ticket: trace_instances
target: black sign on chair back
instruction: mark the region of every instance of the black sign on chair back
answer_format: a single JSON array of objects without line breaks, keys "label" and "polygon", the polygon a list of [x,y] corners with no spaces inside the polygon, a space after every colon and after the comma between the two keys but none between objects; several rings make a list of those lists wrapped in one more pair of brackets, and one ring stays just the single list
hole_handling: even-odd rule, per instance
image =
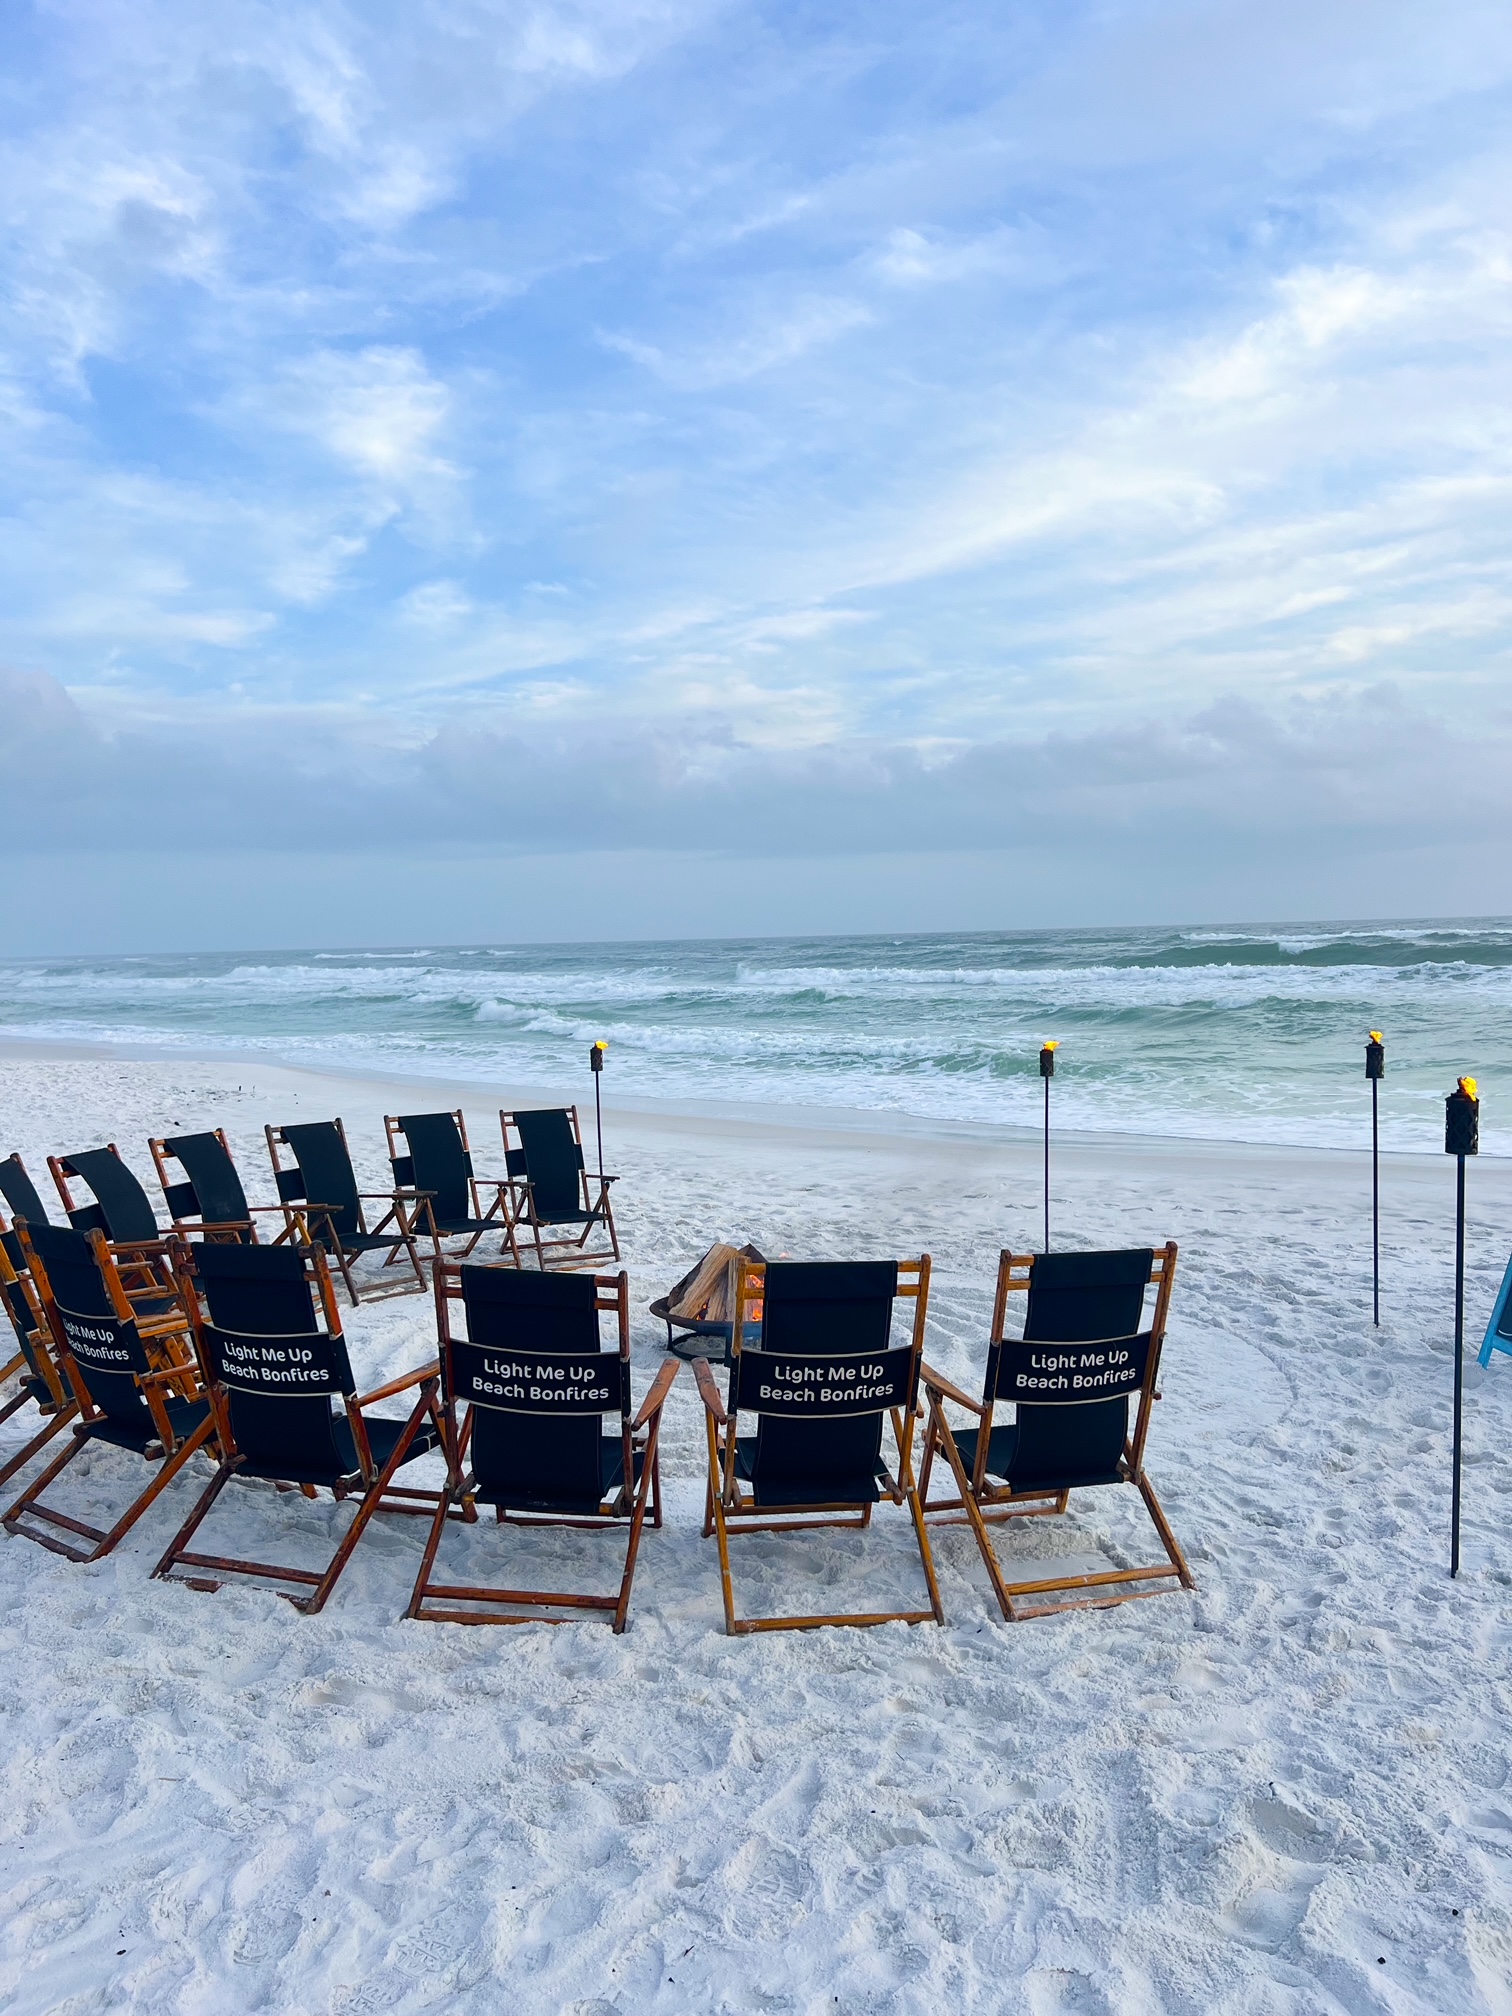
[{"label": "black sign on chair back", "polygon": [[455,1399],[475,1406],[471,1459],[481,1493],[517,1506],[596,1511],[604,1495],[605,1459],[619,1455],[621,1441],[603,1436],[602,1417],[609,1412],[629,1420],[629,1371],[617,1352],[602,1348],[597,1311],[598,1287],[593,1275],[553,1274],[465,1265],[459,1270],[469,1339],[455,1342],[449,1376],[456,1380]]},{"label": "black sign on chair back", "polygon": [[332,1410],[356,1390],[342,1334],[320,1329],[303,1256],[297,1247],[226,1244],[194,1247],[194,1263],[211,1319],[200,1331],[212,1363],[206,1368],[225,1391],[233,1439],[248,1471],[288,1482],[321,1484],[353,1474],[359,1466],[344,1408]]},{"label": "black sign on chair back", "polygon": [[1086,1387],[1023,1388],[1024,1376],[1085,1377],[1114,1367],[1024,1369],[1022,1349],[1010,1340],[999,1351],[994,1396],[1018,1404],[1018,1435],[1013,1466],[1014,1488],[1024,1490],[1040,1478],[1068,1484],[1116,1479],[1128,1432],[1128,1394],[1142,1385],[1149,1341],[1137,1352],[1146,1288],[1151,1278],[1152,1248],[1106,1252],[1044,1254],[1034,1258],[1023,1339],[1025,1345],[1113,1343],[1135,1354],[1122,1362],[1124,1370],[1137,1362],[1137,1377],[1116,1386],[1117,1398],[1096,1399]]}]

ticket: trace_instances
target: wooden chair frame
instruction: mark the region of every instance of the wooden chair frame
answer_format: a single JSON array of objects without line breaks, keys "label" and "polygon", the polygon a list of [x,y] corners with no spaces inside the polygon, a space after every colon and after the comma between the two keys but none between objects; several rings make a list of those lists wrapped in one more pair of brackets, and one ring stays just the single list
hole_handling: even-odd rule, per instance
[{"label": "wooden chair frame", "polygon": [[[300,1226],[286,1205],[248,1205],[249,1216],[244,1219],[206,1222],[202,1216],[181,1215],[175,1203],[175,1194],[194,1189],[187,1169],[178,1180],[173,1177],[170,1166],[178,1159],[168,1145],[170,1137],[150,1137],[148,1145],[170,1217],[172,1235],[185,1238],[196,1236],[215,1241],[236,1240],[244,1231],[255,1244],[258,1238],[255,1215],[280,1215],[284,1221],[282,1230],[272,1243],[278,1244],[300,1236]],[[233,1166],[234,1158],[225,1131],[217,1127],[212,1131]]]},{"label": "wooden chair frame", "polygon": [[[59,1475],[96,1439],[87,1433],[90,1424],[106,1417],[90,1396],[86,1380],[69,1347],[66,1331],[49,1279],[23,1224],[17,1230],[51,1335],[54,1353],[65,1374],[74,1404],[72,1445],[54,1458],[0,1519],[7,1533],[18,1534],[76,1561],[93,1561],[108,1555],[194,1454],[210,1442],[216,1426],[211,1410],[188,1436],[178,1441],[166,1407],[170,1393],[190,1401],[203,1399],[190,1347],[190,1322],[174,1290],[172,1309],[152,1311],[141,1305],[165,1300],[160,1282],[131,1286],[120,1264],[120,1254],[97,1228],[87,1234],[117,1319],[132,1322],[153,1369],[136,1381],[157,1430],[160,1456],[147,1455],[147,1461],[162,1463],[158,1473],[109,1530],[101,1530],[44,1504],[43,1495]],[[80,1549],[49,1529],[76,1534],[91,1544]],[[147,1250],[135,1244],[126,1250],[134,1261]]]},{"label": "wooden chair frame", "polygon": [[[544,1271],[552,1267],[581,1268],[620,1260],[621,1253],[611,1205],[610,1188],[620,1178],[587,1170],[586,1161],[580,1172],[582,1208],[589,1215],[578,1236],[544,1236],[554,1221],[538,1219],[531,1181],[523,1172],[524,1151],[514,1112],[502,1109],[499,1116],[509,1178],[510,1241],[519,1265],[518,1235],[522,1226],[534,1245],[538,1266]],[[574,1104],[561,1110],[568,1115],[573,1137],[581,1158],[583,1147],[578,1107]],[[597,1224],[608,1233],[608,1249],[589,1250],[588,1241]],[[521,1164],[520,1172],[511,1169],[516,1160]],[[594,1203],[594,1188],[598,1189],[598,1202]]]},{"label": "wooden chair frame", "polygon": [[[28,1332],[17,1340],[22,1347],[0,1372],[0,1386],[18,1373],[22,1376],[18,1391],[0,1407],[0,1423],[10,1419],[28,1403],[34,1401],[43,1417],[41,1428],[0,1467],[0,1487],[21,1469],[78,1413],[77,1401],[55,1357],[50,1327],[29,1268],[18,1270],[12,1262],[8,1246],[12,1239],[20,1250],[19,1234],[0,1214],[0,1295],[14,1321],[13,1302],[18,1298],[27,1312]],[[48,1397],[44,1400],[35,1387],[39,1379]]]},{"label": "wooden chair frame", "polygon": [[[218,1470],[152,1572],[155,1579],[176,1581],[209,1593],[223,1586],[218,1577],[237,1575],[296,1585],[275,1591],[303,1613],[316,1614],[323,1608],[374,1514],[380,1511],[427,1515],[439,1497],[445,1506],[445,1493],[397,1485],[392,1482],[428,1412],[444,1442],[444,1427],[437,1407],[438,1369],[435,1362],[389,1381],[365,1395],[345,1395],[345,1412],[359,1460],[359,1472],[330,1486],[334,1498],[359,1500],[355,1519],[320,1572],[238,1558],[189,1552],[189,1543],[227,1485],[246,1461],[236,1448],[227,1393],[214,1374],[214,1359],[204,1340],[205,1322],[193,1281],[193,1252],[186,1242],[180,1242],[176,1256],[187,1302],[193,1312],[194,1340],[221,1454]],[[381,1468],[374,1461],[363,1410],[377,1401],[418,1388],[418,1396],[391,1455]],[[343,1338],[325,1249],[305,1242],[305,1256],[316,1283],[319,1308],[331,1336]],[[296,1489],[312,1500],[320,1487],[275,1485],[275,1489]],[[184,1568],[206,1572],[182,1574]]]},{"label": "wooden chair frame", "polygon": [[[302,1180],[297,1158],[287,1146],[285,1126],[266,1125],[264,1129],[273,1173],[287,1225],[287,1234],[300,1244],[320,1244],[341,1271],[352,1306],[358,1306],[361,1300],[352,1264],[363,1256],[358,1249],[347,1250],[331,1216],[338,1206],[323,1201],[285,1196],[285,1184]],[[396,1227],[395,1242],[382,1264],[384,1270],[396,1263],[403,1249],[415,1275],[416,1289],[423,1292],[427,1284],[415,1240],[425,1234],[422,1220],[425,1192],[397,1187],[389,1191],[357,1192],[358,1232],[362,1238],[380,1237],[391,1223]],[[366,1202],[385,1203],[390,1207],[372,1228],[368,1228],[364,1206]],[[339,1116],[333,1121],[350,1165],[351,1157],[343,1121]],[[292,1166],[280,1160],[281,1147],[293,1157]],[[414,1293],[407,1284],[386,1293]],[[439,1247],[433,1239],[433,1253],[439,1257]],[[369,1298],[379,1298],[370,1284]]]},{"label": "wooden chair frame", "polygon": [[[1150,1348],[1131,1435],[1127,1439],[1118,1475],[1138,1490],[1167,1557],[1160,1565],[1022,1582],[1008,1580],[993,1548],[988,1525],[1016,1518],[1058,1516],[1066,1512],[1072,1490],[1033,1489],[1015,1493],[1009,1485],[990,1482],[987,1467],[996,1398],[973,1399],[926,1363],[921,1374],[929,1410],[921,1467],[920,1492],[923,1515],[939,1524],[970,1524],[1004,1619],[1011,1622],[1076,1608],[1105,1607],[1163,1593],[1173,1582],[1190,1591],[1197,1585],[1143,1465],[1154,1403],[1161,1398],[1157,1382],[1177,1259],[1175,1241],[1153,1252],[1149,1281],[1156,1289]],[[1003,1250],[1000,1255],[990,1342],[994,1348],[1010,1341],[1006,1326],[1011,1295],[1029,1291],[1035,1257]],[[947,1402],[970,1413],[978,1430],[973,1468],[968,1474],[944,1409]],[[953,1477],[957,1495],[931,1499],[929,1492],[936,1456],[942,1450]],[[990,1376],[995,1376],[996,1350],[989,1357]],[[1065,1598],[1057,1601],[1025,1601],[1040,1597]]]},{"label": "wooden chair frame", "polygon": [[[468,1165],[467,1182],[473,1217],[478,1226],[461,1252],[447,1257],[458,1262],[471,1254],[483,1236],[496,1226],[517,1267],[519,1263],[508,1207],[509,1179],[480,1177],[472,1172],[470,1147],[463,1109],[445,1109],[456,1124],[463,1153]],[[399,1116],[385,1115],[384,1122],[391,1167],[404,1161],[410,1150]],[[442,1261],[441,1241],[449,1235],[436,1224],[433,1206],[434,1192],[412,1192],[425,1199],[422,1210],[429,1226],[436,1264]],[[493,1189],[496,1196],[486,1212],[482,1208],[480,1187]]]},{"label": "wooden chair frame", "polygon": [[[738,1410],[726,1409],[707,1359],[694,1358],[692,1367],[705,1408],[709,1468],[703,1535],[717,1535],[726,1629],[729,1635],[833,1625],[864,1627],[895,1621],[944,1624],[944,1615],[933,1558],[912,1466],[913,1422],[919,1407],[889,1409],[897,1452],[897,1474],[886,1473],[882,1495],[910,1511],[930,1600],[929,1609],[749,1618],[737,1614],[729,1548],[732,1534],[799,1531],[819,1527],[870,1527],[872,1502],[805,1504],[778,1512],[756,1505],[754,1492],[744,1493],[736,1471]],[[764,1305],[766,1264],[739,1259],[731,1263],[731,1394],[735,1393],[743,1339],[755,1306]],[[911,1346],[917,1379],[921,1370],[931,1267],[929,1254],[898,1262],[897,1300],[914,1300]]]},{"label": "wooden chair frame", "polygon": [[[652,1528],[662,1527],[659,1463],[659,1437],[662,1411],[680,1367],[676,1361],[664,1362],[636,1414],[622,1418],[623,1462],[621,1491],[593,1516],[496,1509],[497,1524],[608,1532],[628,1522],[625,1562],[618,1590],[612,1595],[534,1591],[438,1583],[431,1580],[445,1524],[446,1505],[437,1508],[407,1614],[411,1619],[471,1624],[564,1623],[581,1611],[608,1612],[616,1635],[625,1630],[641,1535],[649,1511]],[[455,1398],[446,1398],[449,1500],[475,1521],[475,1477],[464,1468],[473,1430],[472,1407],[458,1424]],[[622,1271],[618,1276],[596,1276],[596,1311],[617,1316],[619,1358],[628,1369],[630,1354],[629,1276]],[[452,1337],[450,1303],[461,1300],[460,1263],[443,1260],[435,1270],[438,1333],[443,1366],[448,1364]],[[636,1483],[634,1456],[642,1457],[641,1477]],[[554,1609],[566,1611],[565,1617],[542,1614]],[[457,1608],[462,1602],[485,1607]]]}]

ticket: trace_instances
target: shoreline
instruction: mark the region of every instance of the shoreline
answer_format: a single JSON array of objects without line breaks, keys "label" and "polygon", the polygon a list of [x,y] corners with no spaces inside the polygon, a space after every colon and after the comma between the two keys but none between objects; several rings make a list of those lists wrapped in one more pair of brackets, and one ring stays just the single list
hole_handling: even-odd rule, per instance
[{"label": "shoreline", "polygon": [[[887,1109],[805,1106],[616,1095],[603,1103],[606,1123],[703,1138],[735,1132],[753,1139],[813,1137],[888,1146],[1039,1151],[1041,1129],[1014,1123],[951,1119]],[[465,1109],[469,1101],[488,1105],[577,1104],[581,1118],[592,1114],[591,1096],[561,1085],[296,1061],[268,1052],[9,1037],[0,1038],[0,1063],[112,1063],[186,1070],[238,1070],[369,1090],[428,1088]],[[1369,1165],[1368,1147],[1082,1128],[1055,1122],[1052,1134],[1052,1158],[1078,1162],[1097,1154],[1204,1160],[1239,1158],[1253,1165],[1270,1158]],[[1444,1156],[1427,1150],[1381,1147],[1381,1163],[1397,1169],[1438,1167]],[[1512,1168],[1512,1156],[1483,1148],[1478,1163]]]}]

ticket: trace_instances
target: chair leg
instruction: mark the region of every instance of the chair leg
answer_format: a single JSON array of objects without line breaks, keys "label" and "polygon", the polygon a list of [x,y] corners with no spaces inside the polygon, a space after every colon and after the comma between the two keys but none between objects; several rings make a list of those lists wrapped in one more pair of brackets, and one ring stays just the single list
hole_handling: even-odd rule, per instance
[{"label": "chair leg", "polygon": [[152,1572],[153,1579],[167,1579],[179,1558],[186,1552],[190,1541],[239,1465],[223,1461],[209,1484]]},{"label": "chair leg", "polygon": [[101,1541],[89,1559],[99,1559],[110,1553],[123,1537],[174,1479],[190,1458],[212,1438],[215,1425],[213,1415],[207,1414],[206,1419],[163,1463],[160,1472],[151,1485],[122,1516]]},{"label": "chair leg", "polygon": [[0,1523],[8,1532],[15,1533],[19,1531],[19,1522],[33,1504],[39,1502],[43,1494],[69,1464],[77,1458],[88,1444],[88,1437],[76,1434],[72,1445],[51,1461],[41,1474],[5,1512],[0,1518]]},{"label": "chair leg", "polygon": [[[320,1581],[307,1599],[292,1598],[296,1606],[306,1614],[317,1614],[324,1605],[373,1515],[379,1508],[383,1496],[400,1465],[432,1402],[432,1392],[423,1390],[388,1460],[364,1495],[356,1515]],[[449,1496],[443,1492],[440,1509],[444,1515]]]},{"label": "chair leg", "polygon": [[79,1413],[77,1403],[71,1400],[65,1405],[57,1409],[52,1416],[45,1418],[42,1427],[27,1443],[0,1468],[0,1488],[4,1485],[19,1471],[63,1428],[71,1423]]},{"label": "chair leg", "polygon": [[1184,1555],[1152,1486],[1141,1468],[1135,1480],[1150,1516],[1170,1560],[1177,1570],[1183,1586],[1189,1590],[1195,1589],[1196,1583]]},{"label": "chair leg", "polygon": [[613,1630],[617,1635],[623,1633],[626,1627],[635,1566],[650,1493],[657,1463],[660,1420],[659,1415],[651,1423],[643,1460],[642,1476],[631,1517],[624,1572],[618,1602],[614,1611]]}]

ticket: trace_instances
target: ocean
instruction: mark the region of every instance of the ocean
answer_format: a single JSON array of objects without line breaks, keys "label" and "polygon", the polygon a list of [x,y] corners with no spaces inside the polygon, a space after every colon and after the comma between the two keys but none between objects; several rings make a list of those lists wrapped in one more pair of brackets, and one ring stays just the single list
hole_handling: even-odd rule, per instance
[{"label": "ocean", "polygon": [[1038,1046],[1058,1040],[1053,1116],[1057,1128],[1349,1148],[1369,1139],[1363,1046],[1372,1027],[1386,1033],[1381,1140],[1388,1151],[1442,1147],[1442,1099],[1463,1072],[1481,1080],[1484,1152],[1512,1152],[1512,922],[1025,932],[14,960],[0,964],[0,1037],[195,1055],[266,1057],[326,1068],[493,1081],[589,1096],[588,1045],[608,1040],[606,1097],[695,1108],[826,1109],[993,1125],[1039,1124]]}]

